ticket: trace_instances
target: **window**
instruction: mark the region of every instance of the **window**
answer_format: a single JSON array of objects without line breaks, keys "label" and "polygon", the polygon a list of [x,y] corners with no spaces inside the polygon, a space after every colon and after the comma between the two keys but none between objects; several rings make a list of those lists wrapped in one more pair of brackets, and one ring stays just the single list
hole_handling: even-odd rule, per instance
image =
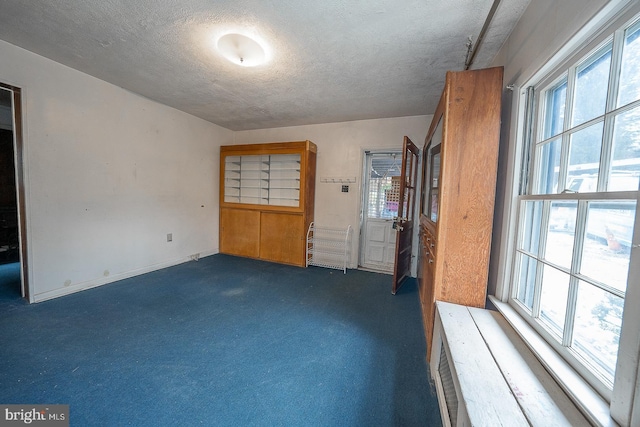
[{"label": "window", "polygon": [[[600,36],[598,45],[586,47],[531,83],[530,99],[522,99],[523,105],[530,105],[523,122],[531,124],[526,155],[530,156],[529,168],[523,168],[525,185],[517,201],[517,241],[513,251],[510,304],[609,402],[616,393],[616,370],[620,343],[627,338],[622,332],[623,320],[628,313],[637,309],[632,304],[625,311],[625,302],[630,287],[639,285],[638,270],[630,267],[640,263],[639,250],[634,248],[634,230],[639,227],[640,173],[640,17],[616,25]],[[638,335],[640,327],[636,325],[632,335]]]},{"label": "window", "polygon": [[398,216],[398,206],[400,190],[400,176],[402,164],[401,160],[402,158],[401,153],[372,153],[367,156],[368,180],[367,185],[368,191],[366,201],[366,212],[367,218],[378,219],[392,219]]}]

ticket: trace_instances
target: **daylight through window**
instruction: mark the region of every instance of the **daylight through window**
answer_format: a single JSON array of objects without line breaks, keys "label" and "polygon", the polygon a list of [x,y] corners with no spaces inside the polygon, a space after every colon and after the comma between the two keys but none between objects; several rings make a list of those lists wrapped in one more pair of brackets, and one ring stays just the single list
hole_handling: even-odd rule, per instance
[{"label": "daylight through window", "polygon": [[512,301],[547,340],[556,344],[570,362],[587,372],[590,381],[599,383],[609,390],[613,388],[625,297],[628,283],[633,233],[637,220],[637,204],[640,185],[640,21],[620,29],[596,49],[561,70],[554,70],[553,80],[535,85],[534,124],[531,152],[533,161],[526,194],[519,196],[519,221],[513,280]]}]

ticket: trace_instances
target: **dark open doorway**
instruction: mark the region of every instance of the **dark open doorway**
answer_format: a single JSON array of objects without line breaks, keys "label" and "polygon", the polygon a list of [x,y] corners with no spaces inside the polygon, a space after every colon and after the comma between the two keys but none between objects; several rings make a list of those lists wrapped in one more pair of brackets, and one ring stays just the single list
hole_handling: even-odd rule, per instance
[{"label": "dark open doorway", "polygon": [[24,297],[29,299],[28,287],[26,281],[26,266],[24,206],[24,188],[22,178],[22,141],[20,89],[0,83],[0,295],[4,298]]}]

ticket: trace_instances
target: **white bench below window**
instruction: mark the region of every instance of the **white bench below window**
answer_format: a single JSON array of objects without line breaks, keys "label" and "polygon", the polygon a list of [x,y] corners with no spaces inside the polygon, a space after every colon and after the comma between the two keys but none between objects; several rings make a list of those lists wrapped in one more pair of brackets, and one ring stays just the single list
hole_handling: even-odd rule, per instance
[{"label": "white bench below window", "polygon": [[435,382],[444,425],[456,427],[465,426],[586,426],[591,425],[501,314],[493,311],[441,302],[436,302],[436,315],[431,353],[431,372]]}]

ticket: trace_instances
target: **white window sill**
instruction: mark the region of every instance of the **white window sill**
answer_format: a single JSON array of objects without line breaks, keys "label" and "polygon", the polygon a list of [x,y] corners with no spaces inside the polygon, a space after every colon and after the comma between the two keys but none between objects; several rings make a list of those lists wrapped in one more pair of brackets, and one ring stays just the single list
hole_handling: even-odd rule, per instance
[{"label": "white window sill", "polygon": [[579,376],[563,358],[545,341],[533,329],[512,307],[492,296],[488,296],[491,301],[538,359],[545,368],[579,409],[592,424],[604,427],[613,427],[618,425],[610,416],[609,405],[583,378]]}]

